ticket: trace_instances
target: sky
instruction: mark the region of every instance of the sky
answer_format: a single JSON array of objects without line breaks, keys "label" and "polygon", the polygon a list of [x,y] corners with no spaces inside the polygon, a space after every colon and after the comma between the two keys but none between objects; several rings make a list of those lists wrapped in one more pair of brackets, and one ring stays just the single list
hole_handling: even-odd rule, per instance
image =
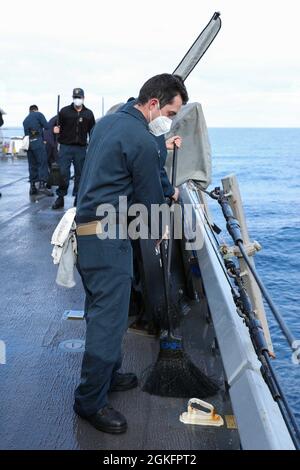
[{"label": "sky", "polygon": [[56,113],[57,94],[61,95],[61,106],[70,105],[73,87],[82,87],[85,91],[85,103],[99,118],[102,114],[102,98],[105,111],[115,104],[126,101],[129,96],[137,96],[140,88],[147,79],[159,73],[172,72],[216,10],[221,12],[222,27],[216,39],[186,81],[190,101],[201,102],[208,127],[300,127],[300,33],[299,22],[300,0],[196,0],[148,0],[111,0],[107,1],[81,0],[53,0],[46,2],[39,0],[5,0],[1,7],[0,90],[0,107],[6,111],[5,126],[20,126],[28,111],[29,104],[37,104],[48,120]]}]

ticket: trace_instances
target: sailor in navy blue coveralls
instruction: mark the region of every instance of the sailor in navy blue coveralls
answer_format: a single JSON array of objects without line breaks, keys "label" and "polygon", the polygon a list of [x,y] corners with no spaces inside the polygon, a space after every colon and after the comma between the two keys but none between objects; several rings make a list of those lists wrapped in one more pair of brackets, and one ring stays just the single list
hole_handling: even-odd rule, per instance
[{"label": "sailor in navy blue coveralls", "polygon": [[[119,205],[119,197],[127,196],[127,206],[137,203],[144,204],[150,215],[152,204],[163,205],[165,201],[160,176],[160,163],[159,150],[156,138],[149,131],[149,121],[156,119],[160,112],[158,98],[150,98],[143,104],[105,116],[96,125],[93,131],[79,185],[76,217],[78,250],[77,267],[81,276],[86,296],[85,306],[86,332],[86,341],[81,373],[81,381],[75,392],[74,410],[77,414],[86,419],[99,430],[114,433],[124,432],[127,426],[126,419],[108,404],[108,392],[115,390],[127,390],[137,384],[136,374],[121,374],[119,370],[122,362],[121,345],[127,326],[129,301],[133,274],[131,241],[127,238],[120,238],[121,209]],[[177,113],[183,102],[185,88],[181,79],[168,74],[163,74],[154,78],[164,82],[169,101],[165,105],[163,112],[172,115]],[[89,228],[99,219],[99,206],[110,205],[117,213],[117,238],[99,238],[95,232],[87,233]],[[170,96],[168,84],[174,85],[174,93]],[[159,237],[165,229],[161,227]]]},{"label": "sailor in navy blue coveralls", "polygon": [[[86,348],[83,360],[81,382],[75,393],[76,409],[83,415],[91,415],[107,404],[107,395],[115,372],[121,367],[121,342],[127,326],[128,311],[132,274],[132,251],[130,239],[111,239],[101,240],[95,235],[78,236],[78,268],[82,278],[86,294],[85,312],[87,325]],[[164,204],[164,197],[160,180],[160,164],[158,148],[155,138],[149,133],[147,120],[137,109],[120,112],[105,117],[96,125],[89,147],[78,193],[76,224],[89,222],[97,219],[95,211],[99,204],[112,203],[118,212],[118,196],[127,196],[129,206],[133,201],[143,203],[149,208],[151,203]],[[93,291],[93,298],[89,295]]]},{"label": "sailor in navy blue coveralls", "polygon": [[36,106],[33,106],[36,110],[32,110],[23,122],[24,134],[29,136],[30,145],[27,153],[29,169],[29,177],[31,185],[31,193],[35,194],[37,191],[34,184],[39,181],[43,185],[47,182],[48,176],[47,154],[43,138],[43,129],[48,129],[48,124],[43,114],[37,110]]}]

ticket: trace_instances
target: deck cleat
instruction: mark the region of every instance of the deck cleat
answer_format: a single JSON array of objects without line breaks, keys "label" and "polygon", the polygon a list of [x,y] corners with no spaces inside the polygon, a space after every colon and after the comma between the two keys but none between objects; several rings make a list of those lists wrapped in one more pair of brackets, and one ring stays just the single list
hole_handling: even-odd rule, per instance
[{"label": "deck cleat", "polygon": [[[189,399],[187,411],[181,414],[179,420],[185,424],[199,425],[208,426],[220,426],[224,425],[224,421],[223,421],[222,417],[215,413],[214,406],[209,403],[202,400],[195,398]],[[204,408],[210,411],[204,411],[193,405],[199,405]]]}]

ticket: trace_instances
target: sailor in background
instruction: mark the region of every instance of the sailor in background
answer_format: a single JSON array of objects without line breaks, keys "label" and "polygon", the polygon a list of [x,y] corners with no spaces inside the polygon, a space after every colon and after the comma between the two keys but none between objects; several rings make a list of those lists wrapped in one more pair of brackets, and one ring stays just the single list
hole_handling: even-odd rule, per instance
[{"label": "sailor in background", "polygon": [[[132,373],[119,373],[122,361],[121,348],[122,339],[127,327],[128,311],[132,277],[132,250],[130,240],[119,236],[124,227],[121,222],[122,218],[119,205],[119,196],[127,196],[128,206],[134,203],[143,203],[151,214],[151,204],[163,204],[165,200],[160,177],[160,161],[158,144],[154,136],[161,135],[169,131],[172,122],[170,118],[178,113],[182,105],[188,101],[187,91],[181,78],[175,75],[163,74],[151,78],[142,86],[136,104],[128,109],[105,116],[96,125],[91,138],[79,188],[76,221],[77,225],[78,267],[86,294],[85,315],[87,327],[85,347],[81,375],[81,382],[75,392],[75,400],[74,409],[77,414],[91,423],[96,429],[111,433],[121,433],[126,431],[127,425],[125,417],[109,405],[108,391],[125,391],[137,386],[137,377]],[[111,204],[118,214],[116,238],[102,238],[96,235],[102,227],[97,210],[102,204]]]},{"label": "sailor in background", "polygon": [[75,196],[74,205],[76,205],[77,195],[81,174],[85,159],[87,146],[87,138],[91,136],[91,131],[95,124],[95,119],[92,111],[85,107],[84,102],[84,91],[80,88],[73,89],[73,103],[61,109],[58,118],[58,126],[55,126],[53,130],[54,134],[59,134],[58,141],[60,145],[58,161],[62,181],[56,192],[58,197],[51,208],[58,209],[64,207],[64,196],[67,195],[69,185],[71,164],[73,163],[75,176],[73,194]]},{"label": "sailor in background", "polygon": [[[49,174],[48,169],[46,148],[43,138],[43,130],[48,128],[48,124],[44,115],[38,111],[38,107],[32,104],[29,108],[29,114],[23,122],[24,131],[25,135],[29,136],[29,148],[27,153],[29,169],[30,189],[29,195],[36,195],[39,191],[49,196],[53,196],[52,192],[48,190],[46,186]],[[39,181],[39,188],[37,189],[35,184]]]}]

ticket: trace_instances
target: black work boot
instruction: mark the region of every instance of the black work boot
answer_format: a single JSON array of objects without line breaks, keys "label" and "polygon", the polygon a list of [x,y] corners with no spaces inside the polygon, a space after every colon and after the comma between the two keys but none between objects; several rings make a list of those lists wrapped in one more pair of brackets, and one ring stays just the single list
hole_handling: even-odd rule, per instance
[{"label": "black work boot", "polygon": [[64,200],[63,196],[58,196],[53,205],[52,204],[52,209],[54,210],[59,209],[64,207]]},{"label": "black work boot", "polygon": [[36,187],[34,182],[31,182],[30,184],[30,188],[29,195],[35,195],[39,192],[38,191]]},{"label": "black work boot", "polygon": [[54,194],[51,190],[47,189],[46,184],[46,182],[42,181],[40,181],[39,186],[39,192],[40,192],[46,195],[46,196],[50,196],[50,197],[54,196]]},{"label": "black work boot", "polygon": [[98,411],[96,414],[90,416],[86,416],[81,413],[75,403],[74,410],[77,415],[86,420],[99,431],[102,431],[107,433],[116,434],[124,433],[127,429],[127,422],[125,417],[121,413],[117,411],[111,406],[107,405],[100,409]]}]

